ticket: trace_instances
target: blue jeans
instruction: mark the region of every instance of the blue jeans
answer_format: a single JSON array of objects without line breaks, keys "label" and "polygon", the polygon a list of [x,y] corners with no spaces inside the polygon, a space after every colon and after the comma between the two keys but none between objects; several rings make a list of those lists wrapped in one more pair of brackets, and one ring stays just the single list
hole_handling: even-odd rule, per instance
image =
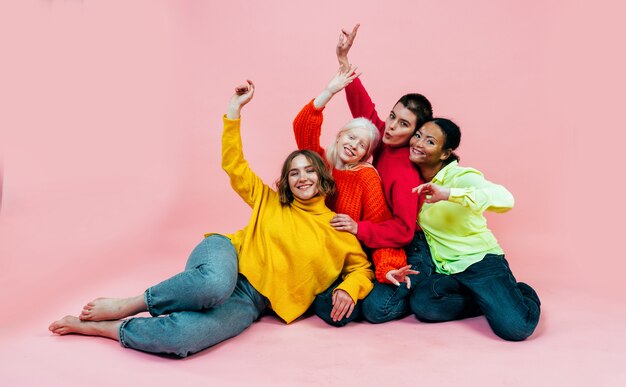
[{"label": "blue jeans", "polygon": [[406,283],[402,283],[398,286],[374,281],[374,288],[364,300],[362,304],[362,314],[364,319],[372,323],[381,323],[402,318],[410,314],[410,302],[409,297],[410,293],[424,278],[428,277],[434,272],[434,268],[429,247],[422,231],[416,231],[413,239],[411,243],[404,248],[407,256],[407,261],[411,268],[420,272],[418,275],[410,275],[412,289],[407,289]]},{"label": "blue jeans", "polygon": [[528,285],[515,280],[504,255],[487,254],[482,260],[472,265],[462,272],[450,275],[435,273],[423,281],[416,287],[411,296],[411,309],[419,320],[427,322],[438,322],[456,320],[484,314],[491,328],[497,336],[509,341],[522,341],[534,332],[540,316],[540,301],[535,291]]},{"label": "blue jeans", "polygon": [[211,235],[203,240],[193,251],[189,257],[184,271],[146,290],[144,296],[149,313],[154,317],[126,319],[119,328],[120,343],[126,347],[148,352],[185,357],[239,334],[257,320],[268,305],[268,300],[253,288],[243,275],[238,274],[238,263],[237,254],[229,239],[220,235]]}]

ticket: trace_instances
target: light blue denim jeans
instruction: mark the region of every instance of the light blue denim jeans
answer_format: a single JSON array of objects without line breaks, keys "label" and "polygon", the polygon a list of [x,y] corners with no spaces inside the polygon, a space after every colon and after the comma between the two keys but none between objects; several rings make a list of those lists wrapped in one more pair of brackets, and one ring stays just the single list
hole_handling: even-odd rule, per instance
[{"label": "light blue denim jeans", "polygon": [[184,271],[146,290],[144,296],[149,313],[154,317],[126,319],[119,328],[120,343],[125,347],[147,352],[185,357],[239,334],[259,318],[268,305],[268,300],[253,288],[244,276],[238,273],[238,259],[237,254],[230,240],[222,235],[211,235],[203,240],[193,251],[189,257]]}]

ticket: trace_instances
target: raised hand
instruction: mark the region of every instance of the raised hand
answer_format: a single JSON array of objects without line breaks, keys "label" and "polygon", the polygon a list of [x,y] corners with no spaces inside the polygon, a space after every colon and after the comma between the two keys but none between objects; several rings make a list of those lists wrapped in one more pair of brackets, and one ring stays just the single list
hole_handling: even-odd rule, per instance
[{"label": "raised hand", "polygon": [[347,56],[350,49],[356,36],[360,24],[356,24],[353,28],[351,32],[348,32],[343,28],[340,34],[338,43],[336,47],[336,54],[340,65],[348,69],[350,65]]},{"label": "raised hand", "polygon": [[337,72],[329,82],[326,87],[314,101],[314,106],[318,109],[326,105],[335,94],[343,89],[361,74],[360,72],[356,73],[357,67],[355,66],[347,66],[349,67],[340,66]]},{"label": "raised hand", "polygon": [[356,78],[361,75],[361,72],[356,73],[357,67],[352,65],[347,67],[341,66],[338,71],[335,75],[329,82],[326,88],[331,94],[335,94],[342,90]]},{"label": "raised hand", "polygon": [[235,89],[235,93],[231,96],[228,109],[227,117],[231,119],[235,119],[240,117],[241,108],[249,102],[253,98],[255,87],[251,80],[247,80],[245,84],[238,85]]},{"label": "raised hand", "polygon": [[333,292],[332,299],[333,308],[331,311],[331,317],[333,321],[339,321],[346,317],[350,317],[355,307],[355,303],[347,292],[341,289],[338,289]]},{"label": "raised hand", "polygon": [[399,269],[390,270],[386,275],[387,280],[388,280],[395,285],[399,286],[401,282],[406,282],[408,290],[411,286],[411,281],[408,275],[411,274],[419,274],[419,271],[413,270],[411,269],[411,265],[407,265]]},{"label": "raised hand", "polygon": [[443,187],[433,183],[426,183],[412,189],[412,192],[425,197],[424,203],[435,203],[444,200],[448,200],[450,193],[450,189],[446,187]]}]

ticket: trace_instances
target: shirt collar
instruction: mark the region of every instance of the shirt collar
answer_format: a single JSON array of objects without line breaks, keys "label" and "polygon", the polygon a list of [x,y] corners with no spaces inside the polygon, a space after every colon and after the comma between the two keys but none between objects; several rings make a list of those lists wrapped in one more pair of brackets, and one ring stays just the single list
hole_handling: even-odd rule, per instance
[{"label": "shirt collar", "polygon": [[448,164],[438,172],[432,180],[432,183],[438,183],[440,184],[444,182],[447,172],[458,165],[458,161],[454,160]]}]

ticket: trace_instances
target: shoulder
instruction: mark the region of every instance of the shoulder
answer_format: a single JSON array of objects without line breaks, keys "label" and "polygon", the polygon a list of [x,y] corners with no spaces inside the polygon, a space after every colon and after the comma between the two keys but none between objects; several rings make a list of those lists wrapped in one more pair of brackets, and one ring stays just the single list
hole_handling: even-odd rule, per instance
[{"label": "shoulder", "polygon": [[351,175],[353,175],[355,179],[362,183],[367,184],[380,184],[381,180],[380,176],[378,172],[374,166],[369,163],[363,162],[356,166],[350,170]]},{"label": "shoulder", "polygon": [[485,181],[484,176],[482,172],[474,168],[470,167],[463,167],[456,165],[448,170],[444,178],[446,181],[453,185],[466,186],[474,186],[480,183]]}]

